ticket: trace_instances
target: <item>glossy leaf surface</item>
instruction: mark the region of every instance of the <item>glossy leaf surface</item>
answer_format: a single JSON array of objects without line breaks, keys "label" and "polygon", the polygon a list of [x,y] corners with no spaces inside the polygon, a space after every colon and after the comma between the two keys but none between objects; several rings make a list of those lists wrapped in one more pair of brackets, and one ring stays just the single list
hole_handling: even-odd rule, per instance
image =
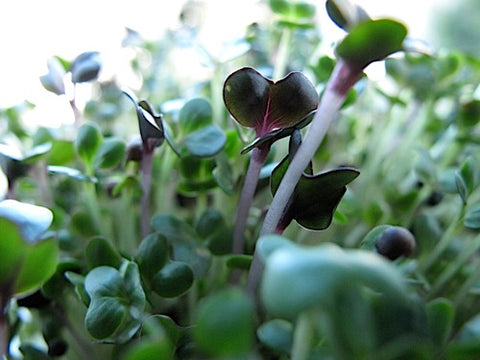
[{"label": "glossy leaf surface", "polygon": [[[303,174],[296,187],[290,203],[282,221],[283,223],[288,224],[293,218],[301,225],[307,228],[315,230],[321,230],[327,228],[331,223],[335,210],[346,191],[346,185],[352,181],[359,175],[359,171],[353,168],[339,168],[330,171],[315,175]],[[288,167],[289,161],[287,157],[279,164],[272,174],[271,188],[274,195]]]},{"label": "glossy leaf surface", "polygon": [[302,74],[298,72],[291,73],[282,79],[276,82],[266,78],[253,68],[246,67],[232,73],[225,81],[223,93],[224,101],[228,110],[235,120],[243,126],[255,129],[257,138],[277,129],[293,126],[317,107],[319,99],[316,90],[309,80]]}]

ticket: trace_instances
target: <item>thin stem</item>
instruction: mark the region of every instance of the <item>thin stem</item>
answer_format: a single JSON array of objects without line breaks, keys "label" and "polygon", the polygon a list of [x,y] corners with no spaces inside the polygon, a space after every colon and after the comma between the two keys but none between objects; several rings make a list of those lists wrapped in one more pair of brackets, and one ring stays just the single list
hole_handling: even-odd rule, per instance
[{"label": "thin stem", "polygon": [[419,265],[420,272],[425,273],[437,260],[441,255],[448,247],[454,239],[454,234],[461,225],[462,227],[461,219],[463,218],[465,211],[465,206],[462,206],[462,209],[455,220],[451,222],[449,226],[442,236],[440,240],[435,247],[428,257]]},{"label": "thin stem", "polygon": [[278,51],[276,59],[275,64],[273,75],[273,79],[278,79],[286,75],[287,66],[293,33],[292,29],[289,27],[284,27],[282,31],[280,42],[278,47]]},{"label": "thin stem", "polygon": [[[299,179],[325,136],[329,126],[334,120],[350,89],[362,74],[362,69],[353,66],[340,59],[337,63],[320,102],[318,109],[313,119],[309,130],[304,140],[298,149],[279,186],[268,211],[266,215],[260,236],[267,234],[274,233],[291,196]],[[253,297],[259,281],[263,267],[256,251],[255,253],[249,273],[247,284],[247,292]]]},{"label": "thin stem", "polygon": [[475,270],[464,283],[459,290],[458,290],[454,300],[455,307],[457,307],[461,304],[462,304],[465,298],[469,293],[474,285],[480,280],[480,267],[477,263]]},{"label": "thin stem", "polygon": [[88,181],[84,183],[85,203],[88,211],[95,227],[97,231],[101,234],[105,234],[106,227],[104,225],[102,221],[101,213],[96,192],[95,183]]},{"label": "thin stem", "polygon": [[312,322],[311,314],[307,312],[303,312],[298,316],[293,336],[293,342],[291,360],[305,360],[309,358],[312,341],[313,340],[314,328]]},{"label": "thin stem", "polygon": [[73,89],[73,95],[71,100],[69,100],[70,105],[72,109],[74,117],[74,125],[77,130],[80,126],[81,120],[82,115],[76,104],[76,84],[74,84]]},{"label": "thin stem", "polygon": [[10,297],[4,294],[0,296],[0,357],[6,359],[8,355],[9,335],[8,326],[7,315],[6,311],[8,302]]},{"label": "thin stem", "polygon": [[233,254],[242,254],[244,246],[244,235],[249,211],[253,200],[261,169],[266,160],[269,151],[269,147],[267,148],[262,147],[253,149],[250,161],[240,197],[235,219],[235,225],[233,237]]},{"label": "thin stem", "polygon": [[441,289],[460,269],[465,263],[480,247],[480,236],[474,239],[472,243],[461,252],[454,262],[449,264],[449,265],[441,275],[437,279],[432,288],[430,292],[429,297],[434,297]]},{"label": "thin stem", "polygon": [[150,229],[150,202],[151,180],[152,174],[153,154],[153,150],[151,151],[144,151],[141,162],[142,182],[142,188],[141,211],[141,223],[142,235],[145,236],[149,233]]}]

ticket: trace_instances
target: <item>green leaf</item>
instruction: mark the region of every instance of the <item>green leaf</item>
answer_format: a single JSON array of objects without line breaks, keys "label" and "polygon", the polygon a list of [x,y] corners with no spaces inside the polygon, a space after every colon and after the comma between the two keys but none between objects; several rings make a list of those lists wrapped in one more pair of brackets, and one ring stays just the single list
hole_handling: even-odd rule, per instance
[{"label": "green leaf", "polygon": [[193,330],[196,344],[204,351],[214,357],[224,358],[249,355],[253,344],[254,326],[254,315],[253,306],[246,294],[238,289],[228,289],[205,298],[199,306],[196,319],[196,325]]},{"label": "green leaf", "polygon": [[194,276],[192,269],[188,264],[176,261],[166,264],[152,279],[152,289],[161,296],[170,298],[179,296],[186,292],[193,284]]},{"label": "green leaf", "polygon": [[212,109],[209,101],[203,98],[196,98],[189,101],[184,105],[180,111],[178,120],[182,133],[190,133],[205,127],[211,124],[212,120]]},{"label": "green leaf", "polygon": [[73,179],[81,181],[87,181],[96,183],[97,181],[96,177],[91,177],[81,172],[80,170],[64,166],[60,166],[52,165],[51,166],[47,166],[47,170],[49,173],[56,174],[64,175]]},{"label": "green leaf", "polygon": [[467,210],[467,211],[463,220],[464,225],[469,228],[474,229],[480,229],[480,204],[476,204]]},{"label": "green leaf", "polygon": [[100,57],[98,52],[93,51],[91,52],[85,52],[77,56],[72,63],[70,70],[72,74],[72,82],[77,83],[88,82],[96,79],[101,69],[101,62]]},{"label": "green leaf", "polygon": [[463,104],[462,103],[458,116],[458,122],[462,127],[466,128],[470,128],[474,126],[479,122],[480,116],[480,100],[472,100],[468,102]]},{"label": "green leaf", "polygon": [[173,350],[171,344],[165,339],[155,340],[143,340],[127,351],[126,355],[121,360],[145,360],[160,359],[164,360],[173,359]]},{"label": "green leaf", "polygon": [[[283,241],[285,245],[280,245],[267,257],[261,285],[261,297],[266,310],[272,315],[288,319],[295,319],[300,313],[309,309],[320,309],[330,306],[335,306],[335,294],[348,283],[350,287],[356,284],[369,287],[375,291],[382,293],[385,298],[392,299],[396,301],[407,301],[408,291],[402,276],[393,265],[375,254],[361,250],[343,250],[334,244],[326,243],[313,247],[303,247]],[[271,242],[270,237],[265,237],[258,240],[262,242]]]},{"label": "green leaf", "polygon": [[89,296],[93,298],[94,297],[109,296],[121,297],[124,295],[123,280],[118,270],[112,267],[108,266],[101,266],[91,270],[87,275],[85,279],[85,289]]},{"label": "green leaf", "polygon": [[76,152],[80,157],[86,164],[90,164],[102,142],[102,135],[98,126],[94,123],[86,123],[79,128],[74,144]]},{"label": "green leaf", "polygon": [[429,303],[427,306],[427,315],[430,335],[433,343],[437,345],[444,345],[448,339],[452,329],[455,313],[455,308],[450,300],[443,298],[437,298]]},{"label": "green leaf", "polygon": [[252,68],[247,67],[236,71],[227,77],[224,85],[223,96],[226,107],[235,120],[243,126],[255,129],[258,138],[272,131],[294,125],[303,119],[318,106],[319,97],[313,85],[304,75],[298,72],[293,72],[276,82],[266,78]]},{"label": "green leaf", "polygon": [[125,293],[126,293],[129,301],[130,311],[130,315],[137,320],[143,320],[143,313],[145,309],[146,303],[146,297],[142,285],[140,277],[139,267],[135,262],[131,261],[127,261],[122,264],[121,271],[124,282]]},{"label": "green leaf", "polygon": [[96,339],[104,339],[112,336],[116,332],[117,332],[127,316],[127,309],[120,298],[110,297],[94,297],[89,306],[85,318],[85,325],[89,333]]},{"label": "green leaf", "polygon": [[360,244],[360,248],[371,251],[376,251],[375,246],[377,240],[380,235],[386,230],[392,226],[390,225],[379,225],[368,232],[362,240]]},{"label": "green leaf", "polygon": [[164,266],[168,259],[168,246],[165,237],[159,234],[150,234],[142,240],[138,249],[135,259],[138,264],[141,273],[145,278],[150,279]]},{"label": "green leaf", "polygon": [[363,68],[372,62],[382,60],[388,56],[402,49],[403,42],[407,34],[407,29],[403,24],[389,19],[382,19],[380,20],[372,20],[363,22],[352,28],[350,32],[336,48],[336,52],[338,56],[353,65]]},{"label": "green leaf", "polygon": [[86,256],[87,262],[90,268],[98,267],[103,265],[112,267],[117,268],[120,264],[121,260],[119,255],[116,252],[111,245],[105,238],[98,237],[89,241],[86,250]]},{"label": "green leaf", "polygon": [[267,322],[261,325],[257,330],[257,335],[261,342],[266,345],[270,348],[275,351],[280,351],[286,354],[290,354],[293,341],[293,327],[291,323],[285,320],[280,319],[276,319]]},{"label": "green leaf", "polygon": [[125,142],[117,138],[109,138],[104,140],[96,154],[95,161],[95,165],[97,168],[104,169],[112,168],[120,164],[123,160],[125,156],[126,148]]},{"label": "green leaf", "polygon": [[455,175],[455,183],[457,191],[460,196],[462,200],[463,204],[467,204],[467,202],[469,195],[469,191],[466,183],[465,180],[460,172],[456,172]]},{"label": "green leaf", "polygon": [[248,270],[250,267],[252,260],[252,256],[250,255],[232,255],[227,258],[226,264],[229,268],[234,269]]},{"label": "green leaf", "polygon": [[226,137],[222,130],[216,126],[212,125],[209,125],[193,132],[186,136],[183,141],[186,149],[190,155],[201,157],[211,157],[215,155],[220,152],[223,148],[226,141]]},{"label": "green leaf", "polygon": [[20,267],[15,270],[19,272],[13,289],[15,294],[30,292],[34,290],[47,281],[55,272],[59,256],[58,246],[53,238],[48,240],[45,240],[33,246],[28,246],[25,251],[22,257],[22,262]]},{"label": "green leaf", "polygon": [[42,237],[52,223],[53,217],[53,213],[47,208],[9,199],[10,200],[4,200],[0,202],[0,218],[7,219],[18,226],[23,239],[26,243],[34,244],[41,240]]},{"label": "green leaf", "polygon": [[[335,209],[346,191],[346,185],[352,181],[359,175],[359,171],[353,168],[338,168],[330,171],[315,175],[308,175],[304,173],[300,179],[295,189],[290,203],[284,214],[282,221],[283,226],[288,225],[293,218],[301,225],[309,229],[320,230],[327,228],[331,223]],[[272,174],[271,185],[271,190],[274,195],[289,165],[289,160],[287,156],[276,168]]]}]

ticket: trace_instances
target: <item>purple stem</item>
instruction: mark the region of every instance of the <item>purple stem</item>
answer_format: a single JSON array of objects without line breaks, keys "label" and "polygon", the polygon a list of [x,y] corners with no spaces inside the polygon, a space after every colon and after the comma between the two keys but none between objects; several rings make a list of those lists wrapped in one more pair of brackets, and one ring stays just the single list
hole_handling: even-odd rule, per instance
[{"label": "purple stem", "polygon": [[[277,190],[264,221],[260,236],[275,233],[286,206],[304,170],[308,165],[325,135],[330,125],[335,118],[350,89],[356,82],[362,74],[363,69],[352,65],[340,59],[337,63],[335,67],[322,97],[316,113],[313,119],[307,134],[304,140],[298,149],[287,170]],[[259,283],[263,267],[262,263],[256,250],[255,251],[248,278],[247,285],[247,291],[253,299]]]},{"label": "purple stem", "polygon": [[244,249],[244,234],[248,217],[248,214],[253,200],[259,177],[260,172],[262,167],[265,162],[271,146],[266,147],[257,147],[253,149],[250,161],[240,197],[235,219],[235,225],[233,237],[233,254],[242,254]]},{"label": "purple stem", "polygon": [[141,215],[141,223],[142,235],[145,236],[150,232],[150,197],[151,181],[152,173],[153,155],[154,151],[148,151],[146,148],[143,153],[141,161],[142,183]]}]

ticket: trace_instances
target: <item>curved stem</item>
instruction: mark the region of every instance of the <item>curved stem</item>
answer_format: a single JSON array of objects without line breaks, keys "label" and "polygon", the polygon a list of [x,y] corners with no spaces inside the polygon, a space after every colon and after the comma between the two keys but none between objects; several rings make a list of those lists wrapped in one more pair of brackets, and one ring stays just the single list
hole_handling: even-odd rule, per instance
[{"label": "curved stem", "polygon": [[269,152],[269,147],[265,148],[254,148],[252,153],[245,180],[243,186],[235,218],[235,225],[233,237],[233,254],[242,254],[244,245],[244,234],[248,217],[248,214],[253,200],[259,177],[260,172],[262,167],[265,162]]},{"label": "curved stem", "polygon": [[[264,221],[260,236],[276,232],[278,224],[300,177],[312,158],[327,132],[329,126],[335,118],[349,91],[362,74],[362,69],[351,65],[340,59],[337,63],[328,84],[322,97],[317,111],[313,119],[309,130],[304,140],[298,149],[287,170],[278,188]],[[261,275],[262,269],[262,265],[257,253],[255,252],[252,264],[249,273],[247,285],[247,291],[253,298]]]}]

